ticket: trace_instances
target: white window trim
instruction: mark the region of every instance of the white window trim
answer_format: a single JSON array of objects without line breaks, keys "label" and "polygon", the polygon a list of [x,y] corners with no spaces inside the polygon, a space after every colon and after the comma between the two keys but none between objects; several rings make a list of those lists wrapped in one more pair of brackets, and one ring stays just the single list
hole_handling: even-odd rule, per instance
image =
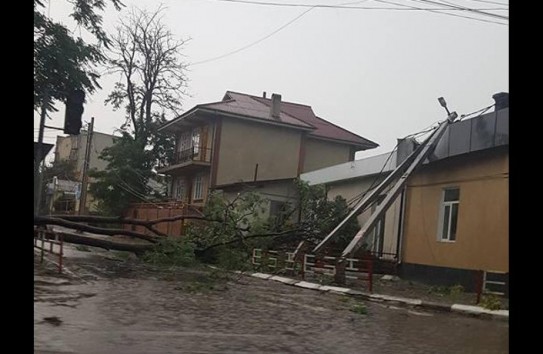
[{"label": "white window trim", "polygon": [[[453,205],[456,204],[457,206],[457,210],[459,210],[459,200],[453,201],[444,201],[446,191],[456,189],[460,190],[460,187],[448,187],[443,189],[440,202],[440,208],[438,221],[437,240],[438,242],[449,243],[456,243],[456,237],[454,241],[450,239],[452,212]],[[443,238],[443,227],[445,214],[445,210],[447,206],[450,208],[449,217],[449,222],[447,232],[447,238]],[[457,215],[457,228],[458,226],[458,213]]]},{"label": "white window trim", "polygon": [[198,175],[193,178],[193,191],[192,196],[194,201],[204,200],[203,199],[203,177],[200,175]]}]

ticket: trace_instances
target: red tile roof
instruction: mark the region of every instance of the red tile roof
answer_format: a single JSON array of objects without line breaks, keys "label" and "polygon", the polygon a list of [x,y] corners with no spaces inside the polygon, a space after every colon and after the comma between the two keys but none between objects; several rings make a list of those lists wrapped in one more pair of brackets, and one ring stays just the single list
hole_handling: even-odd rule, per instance
[{"label": "red tile roof", "polygon": [[[346,142],[365,146],[366,149],[374,148],[378,146],[376,143],[351,132],[336,125],[322,118],[316,116],[310,106],[291,102],[281,101],[281,114],[285,113],[315,128],[316,129],[309,134],[311,136],[335,140],[340,140]],[[236,99],[241,96],[250,98],[266,105],[265,113],[269,116],[269,111],[271,104],[271,99],[232,92],[228,91],[224,98],[230,97]]]},{"label": "red tile roof", "polygon": [[322,118],[316,116],[310,106],[291,102],[282,101],[280,107],[280,115],[278,120],[270,116],[271,99],[231,91],[227,91],[222,101],[198,105],[189,111],[177,118],[165,124],[164,128],[173,124],[191,113],[200,109],[226,113],[253,118],[271,123],[276,123],[285,124],[305,130],[310,130],[309,136],[315,138],[342,142],[356,146],[359,150],[363,150],[375,148],[378,144],[340,127]]}]

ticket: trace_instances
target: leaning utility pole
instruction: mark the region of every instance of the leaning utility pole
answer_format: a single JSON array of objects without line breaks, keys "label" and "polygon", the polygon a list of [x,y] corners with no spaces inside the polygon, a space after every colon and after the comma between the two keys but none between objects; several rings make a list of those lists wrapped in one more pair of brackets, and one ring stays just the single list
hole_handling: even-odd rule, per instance
[{"label": "leaning utility pole", "polygon": [[86,205],[87,194],[88,176],[88,172],[90,161],[91,148],[93,133],[94,117],[92,117],[89,126],[87,134],[87,138],[83,171],[82,179],[81,192],[78,215],[85,215]]},{"label": "leaning utility pole", "polygon": [[34,214],[38,216],[41,200],[41,194],[42,190],[41,181],[40,164],[42,163],[43,147],[43,139],[45,124],[46,113],[47,113],[46,109],[48,102],[48,98],[47,93],[42,103],[40,117],[39,133],[37,145],[36,154],[34,157]]},{"label": "leaning utility pole", "polygon": [[364,224],[348,245],[337,259],[335,267],[335,281],[340,284],[345,284],[345,277],[346,261],[348,257],[353,257],[356,251],[361,247],[366,236],[373,231],[376,224],[400,194],[406,184],[409,177],[426,159],[434,150],[438,143],[450,124],[454,122],[458,115],[456,112],[450,112],[447,107],[444,99],[441,96],[438,100],[445,109],[447,113],[447,119],[441,122],[436,130],[392,172],[347,215],[313,250],[315,254],[322,251],[326,245],[334,238],[346,222],[365,210],[370,205],[374,202],[385,189],[391,187],[384,196],[383,200],[374,212]]}]

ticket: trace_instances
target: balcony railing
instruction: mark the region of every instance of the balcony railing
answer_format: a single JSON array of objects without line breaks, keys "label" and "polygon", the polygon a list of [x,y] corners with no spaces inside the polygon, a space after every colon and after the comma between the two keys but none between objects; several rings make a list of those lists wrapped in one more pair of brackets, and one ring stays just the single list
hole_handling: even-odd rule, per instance
[{"label": "balcony railing", "polygon": [[175,152],[173,164],[179,164],[190,161],[197,162],[211,162],[211,149],[207,148],[197,147],[192,147],[185,150]]},{"label": "balcony railing", "polygon": [[174,154],[173,160],[166,164],[160,162],[157,167],[158,170],[180,164],[183,164],[189,162],[193,162],[210,163],[211,161],[212,149],[208,148],[194,147],[184,150],[180,151],[176,151]]}]

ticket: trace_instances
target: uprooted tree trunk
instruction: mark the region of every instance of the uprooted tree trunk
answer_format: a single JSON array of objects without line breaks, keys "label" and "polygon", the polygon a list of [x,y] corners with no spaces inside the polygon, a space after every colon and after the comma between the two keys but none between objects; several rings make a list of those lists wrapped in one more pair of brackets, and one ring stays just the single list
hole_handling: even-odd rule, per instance
[{"label": "uprooted tree trunk", "polygon": [[[154,225],[165,222],[170,222],[188,219],[201,220],[205,220],[205,217],[198,215],[183,215],[149,220],[145,220],[121,217],[107,217],[84,215],[79,216],[67,215],[55,215],[51,216],[34,216],[34,226],[57,225],[80,231],[84,231],[106,236],[112,236],[121,235],[145,241],[146,243],[135,244],[116,241],[82,235],[72,232],[66,231],[58,231],[57,233],[62,235],[65,242],[97,247],[111,250],[128,251],[136,253],[140,253],[150,249],[160,240],[168,236],[155,228]],[[118,228],[114,229],[91,226],[84,223],[93,223],[91,222],[106,224],[126,224],[143,226],[156,235],[149,235],[135,231]]]}]

